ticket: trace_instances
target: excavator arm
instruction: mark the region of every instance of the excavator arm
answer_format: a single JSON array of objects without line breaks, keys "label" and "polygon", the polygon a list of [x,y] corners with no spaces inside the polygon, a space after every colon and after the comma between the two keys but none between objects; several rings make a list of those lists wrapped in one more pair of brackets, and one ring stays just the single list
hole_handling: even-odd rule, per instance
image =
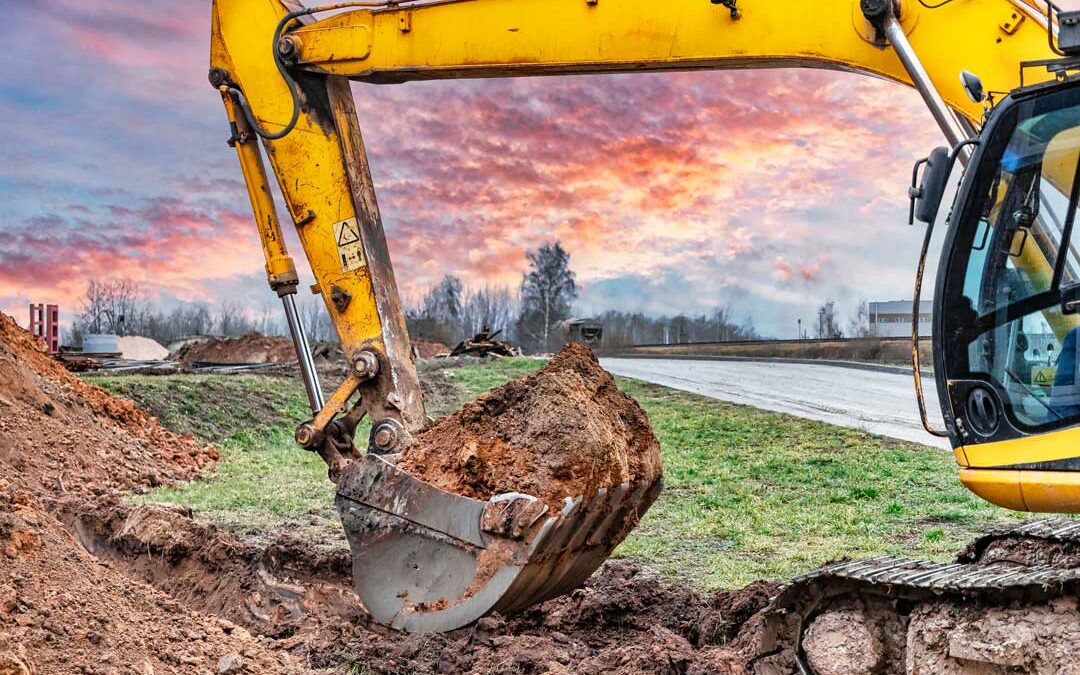
[{"label": "excavator arm", "polygon": [[[674,70],[805,66],[859,72],[913,85],[912,73],[887,37],[887,26],[867,18],[867,13],[890,14],[887,0],[800,2],[713,3],[706,0],[459,0],[432,3],[354,2],[328,6],[341,12],[314,21],[320,10],[277,0],[214,0],[211,51],[211,82],[222,91],[264,246],[271,286],[284,298],[297,286],[256,147],[261,140],[316,280],[313,290],[323,297],[350,364],[350,376],[324,405],[311,367],[307,382],[314,420],[298,428],[298,442],[323,453],[335,475],[356,454],[349,441],[361,413],[375,425],[367,447],[385,453],[401,449],[426,420],[349,80],[387,84],[412,80]],[[989,92],[1007,92],[1019,85],[1019,61],[1051,57],[1042,12],[1020,0],[956,0],[934,10],[908,0],[894,13],[902,34],[946,106],[968,124],[959,125],[939,108],[933,111],[954,141],[983,119],[984,107],[965,96],[959,75],[963,69],[978,73]]]},{"label": "excavator arm", "polygon": [[[1000,96],[1020,85],[1020,61],[1054,58],[1045,10],[1025,0],[948,0],[935,5],[918,0],[820,0],[812,3],[753,0],[459,0],[428,2],[350,2],[308,9],[290,0],[213,0],[210,81],[222,96],[264,249],[269,284],[282,299],[296,346],[313,415],[295,433],[300,446],[321,453],[338,488],[338,503],[353,550],[355,585],[377,620],[411,631],[444,630],[465,624],[490,611],[522,607],[575,586],[587,577],[612,549],[603,529],[644,510],[656,495],[652,486],[584,498],[546,520],[536,515],[526,495],[511,495],[485,503],[449,496],[403,474],[378,456],[400,452],[427,421],[349,80],[387,85],[411,80],[774,67],[814,67],[863,73],[917,88],[952,147],[972,136],[988,114],[984,103],[969,97],[959,75],[966,70],[978,74],[987,91]],[[265,152],[315,278],[312,291],[322,296],[350,365],[346,380],[325,401],[293,302],[299,279],[285,244],[262,156]],[[491,578],[477,580],[483,551],[500,536],[519,548]],[[365,415],[372,422],[371,434],[358,450],[353,435]],[[505,531],[491,524],[515,522]]]}]

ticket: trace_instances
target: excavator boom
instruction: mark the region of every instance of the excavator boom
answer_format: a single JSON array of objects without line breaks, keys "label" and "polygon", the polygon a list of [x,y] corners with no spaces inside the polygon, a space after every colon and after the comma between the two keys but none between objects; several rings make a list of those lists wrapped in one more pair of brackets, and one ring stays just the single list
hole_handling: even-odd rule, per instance
[{"label": "excavator boom", "polygon": [[[313,417],[297,428],[297,443],[322,455],[338,488],[338,505],[353,551],[356,588],[378,621],[411,631],[445,630],[465,624],[490,611],[522,607],[573,587],[599,566],[616,542],[607,535],[641,514],[658,494],[658,483],[569,498],[561,513],[544,514],[530,495],[500,495],[483,502],[444,493],[395,468],[393,459],[427,423],[350,82],[389,84],[413,80],[772,67],[813,67],[857,72],[916,87],[951,146],[967,146],[987,118],[989,103],[973,93],[974,81],[999,98],[1022,84],[1020,62],[1056,58],[1052,11],[1034,0],[821,0],[814,2],[727,0],[529,0],[361,1],[306,8],[290,0],[213,0],[210,82],[222,96],[263,244],[269,283],[282,299],[298,350]],[[292,300],[300,282],[283,238],[262,158],[265,152],[315,278],[313,291],[323,297],[350,366],[346,380],[325,401]],[[989,440],[965,434],[953,401],[945,413],[961,466],[970,465],[963,449]],[[1045,175],[1054,186],[1070,185],[1075,162],[1046,164]],[[367,442],[353,442],[358,424],[366,415],[373,426]],[[1063,77],[1046,69],[1028,72],[1026,84]],[[1080,512],[1080,489],[1071,498],[1045,500]],[[1019,269],[1048,264],[1030,255],[1018,258]],[[943,153],[966,161],[969,150]]]}]

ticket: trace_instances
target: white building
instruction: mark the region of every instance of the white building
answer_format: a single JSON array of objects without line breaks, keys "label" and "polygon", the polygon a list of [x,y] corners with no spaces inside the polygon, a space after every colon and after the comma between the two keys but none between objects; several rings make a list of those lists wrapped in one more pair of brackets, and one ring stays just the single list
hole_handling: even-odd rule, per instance
[{"label": "white building", "polygon": [[[876,337],[911,337],[912,301],[899,301],[870,302],[868,307],[869,335]],[[920,305],[919,330],[920,336],[930,336],[933,305],[932,300],[921,300]]]}]

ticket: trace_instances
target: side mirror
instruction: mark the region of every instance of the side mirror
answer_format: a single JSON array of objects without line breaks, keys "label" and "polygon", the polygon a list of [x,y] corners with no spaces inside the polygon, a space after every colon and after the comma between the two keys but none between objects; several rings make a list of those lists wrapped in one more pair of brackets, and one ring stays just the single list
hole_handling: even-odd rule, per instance
[{"label": "side mirror", "polygon": [[976,75],[968,71],[963,70],[960,75],[961,83],[965,93],[972,102],[978,104],[986,100],[985,90],[981,79]]},{"label": "side mirror", "polygon": [[[911,202],[909,214],[909,224],[913,224],[915,219],[928,224],[935,222],[947,184],[953,158],[946,147],[938,147],[933,150],[927,158],[917,161],[914,167],[909,195]],[[919,169],[924,163],[926,167],[919,182]]]}]

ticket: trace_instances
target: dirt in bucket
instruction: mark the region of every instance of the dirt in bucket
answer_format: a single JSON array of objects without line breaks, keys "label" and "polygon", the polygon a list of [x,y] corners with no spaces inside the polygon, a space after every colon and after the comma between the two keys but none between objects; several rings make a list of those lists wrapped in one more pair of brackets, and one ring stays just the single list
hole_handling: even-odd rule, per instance
[{"label": "dirt in bucket", "polygon": [[398,460],[399,468],[444,490],[481,500],[505,492],[523,492],[540,498],[555,511],[561,510],[564,498],[590,495],[599,489],[626,483],[652,483],[662,475],[659,445],[643,409],[634,400],[619,390],[612,376],[601,368],[591,348],[571,342],[540,370],[492,390],[422,432]]}]

